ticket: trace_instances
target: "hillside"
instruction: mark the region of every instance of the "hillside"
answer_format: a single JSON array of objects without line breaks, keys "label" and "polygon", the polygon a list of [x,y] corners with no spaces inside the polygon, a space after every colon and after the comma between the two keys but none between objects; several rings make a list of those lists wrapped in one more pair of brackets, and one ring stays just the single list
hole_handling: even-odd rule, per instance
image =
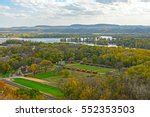
[{"label": "hillside", "polygon": [[74,25],[66,26],[56,26],[40,25],[32,27],[18,27],[4,28],[0,28],[0,32],[17,33],[33,32],[40,33],[130,33],[128,34],[135,33],[150,33],[150,26],[133,25],[122,25],[106,24],[101,24],[89,25],[73,24]]}]

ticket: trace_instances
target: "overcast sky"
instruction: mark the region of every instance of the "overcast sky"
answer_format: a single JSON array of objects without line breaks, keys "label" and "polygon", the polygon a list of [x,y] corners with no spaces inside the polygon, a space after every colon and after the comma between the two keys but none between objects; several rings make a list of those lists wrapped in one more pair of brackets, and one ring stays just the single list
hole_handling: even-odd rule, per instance
[{"label": "overcast sky", "polygon": [[81,24],[97,24],[101,23],[118,24],[125,24],[132,25],[130,24],[145,25],[150,25],[150,0],[0,0],[0,27],[24,26],[45,25],[60,25]]}]

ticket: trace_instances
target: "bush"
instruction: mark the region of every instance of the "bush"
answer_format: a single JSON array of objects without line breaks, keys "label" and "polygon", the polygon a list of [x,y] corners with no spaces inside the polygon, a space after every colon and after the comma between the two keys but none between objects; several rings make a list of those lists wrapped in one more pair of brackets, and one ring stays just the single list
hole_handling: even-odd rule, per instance
[{"label": "bush", "polygon": [[21,99],[31,99],[29,100],[34,99],[44,99],[43,95],[37,90],[33,89],[27,89],[21,88],[23,89],[19,89],[16,91],[16,95]]},{"label": "bush", "polygon": [[70,72],[69,71],[65,69],[66,70],[62,70],[60,73],[63,78],[68,78],[70,74]]}]

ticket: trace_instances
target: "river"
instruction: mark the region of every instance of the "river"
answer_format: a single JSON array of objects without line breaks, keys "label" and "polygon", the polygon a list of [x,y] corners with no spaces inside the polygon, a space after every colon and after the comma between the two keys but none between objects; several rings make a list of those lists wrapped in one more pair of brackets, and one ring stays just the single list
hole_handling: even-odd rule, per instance
[{"label": "river", "polygon": [[[7,41],[5,40],[21,40],[34,42],[38,42],[51,43],[57,43],[61,42],[61,38],[0,38],[0,44],[4,43],[5,42]],[[66,42],[69,43],[80,44],[84,45],[93,46],[100,46],[113,47],[117,47],[117,45],[110,44],[108,45],[98,45],[86,43],[82,43],[70,42]]]}]

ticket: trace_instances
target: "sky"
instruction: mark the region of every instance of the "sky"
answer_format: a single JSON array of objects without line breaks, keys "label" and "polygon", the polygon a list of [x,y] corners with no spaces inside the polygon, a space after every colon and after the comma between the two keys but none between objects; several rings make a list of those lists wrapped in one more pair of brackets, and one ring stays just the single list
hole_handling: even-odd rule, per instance
[{"label": "sky", "polygon": [[110,24],[131,25],[150,25],[150,0],[0,0],[0,27],[10,27],[25,26],[46,25],[56,26],[61,25],[82,24]]}]

